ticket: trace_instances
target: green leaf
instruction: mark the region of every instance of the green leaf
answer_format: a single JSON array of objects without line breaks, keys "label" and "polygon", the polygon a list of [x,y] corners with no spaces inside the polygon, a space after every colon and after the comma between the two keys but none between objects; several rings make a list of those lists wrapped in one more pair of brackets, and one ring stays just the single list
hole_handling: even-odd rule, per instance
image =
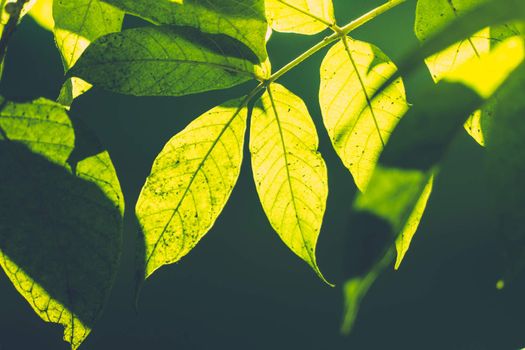
[{"label": "green leaf", "polygon": [[105,36],[95,41],[85,52],[70,72],[70,76],[79,77],[95,85],[121,93],[142,96],[177,96],[231,87],[267,74],[268,73],[259,71],[263,68],[254,65],[247,54],[235,41],[223,36],[204,35],[194,30],[164,26],[131,29]]},{"label": "green leaf", "polygon": [[359,189],[365,190],[378,158],[392,131],[408,108],[403,83],[400,78],[372,100],[373,93],[392,75],[396,72],[396,66],[378,48],[368,43],[345,38],[330,49],[321,66],[321,76],[320,103],[324,121],[333,145],[336,151],[346,167],[350,170]]},{"label": "green leaf", "polygon": [[289,32],[309,35],[316,34],[334,25],[335,21],[334,10],[332,0],[266,0],[266,14],[273,29],[280,32]]},{"label": "green leaf", "polygon": [[407,219],[396,241],[396,245],[397,257],[395,265],[396,270],[399,268],[404,258],[410,247],[413,238],[416,232],[425,211],[427,203],[432,192],[434,175],[430,174],[427,182],[424,187],[420,192],[419,197]]},{"label": "green leaf", "polygon": [[516,72],[503,87],[497,97],[498,104],[495,108],[493,121],[487,131],[487,161],[488,187],[490,196],[490,204],[499,224],[495,233],[500,236],[504,246],[507,266],[507,270],[503,276],[503,280],[511,280],[517,278],[525,267],[525,252],[524,248],[525,238],[525,184],[523,180],[525,176],[525,119],[523,118],[525,110],[525,102],[522,97],[525,86],[525,63]]},{"label": "green leaf", "polygon": [[121,249],[122,232],[123,198],[115,171],[107,152],[102,151],[74,163],[70,160],[76,141],[72,125],[63,107],[49,101],[41,99],[30,103],[19,103],[4,102],[0,115],[0,157],[2,164],[0,175],[0,264],[15,287],[43,321],[64,325],[64,338],[75,350],[89,334],[108,297],[118,265]]},{"label": "green leaf", "polygon": [[49,31],[53,31],[54,27],[54,21],[52,11],[53,4],[53,0],[37,0],[29,12],[29,14],[40,26]]},{"label": "green leaf", "polygon": [[518,21],[517,28],[523,31],[523,21],[525,21],[525,2],[518,0],[486,0],[483,4],[466,13],[459,18],[455,19],[435,34],[430,36],[420,47],[412,51],[402,60],[398,64],[398,73],[391,77],[378,91],[381,92],[384,88],[388,86],[399,76],[407,76],[419,68],[424,63],[425,59],[442,51],[460,41],[470,37],[487,27],[491,27],[513,22]]},{"label": "green leaf", "polygon": [[[426,59],[426,63],[435,81],[439,81],[447,74],[471,59],[480,57],[491,51],[498,44],[509,37],[520,35],[519,31],[514,25],[507,24],[498,26],[484,28],[475,34],[454,44],[448,48]],[[415,28],[416,35],[420,41],[424,41],[451,22],[488,0],[419,0],[417,6]],[[485,108],[474,113],[464,127],[479,144],[484,145],[484,138],[482,124],[489,123],[486,119],[491,117],[493,107],[489,105]]]},{"label": "green leaf", "polygon": [[144,278],[148,277],[157,269],[163,265],[176,262],[189,253],[210,229],[223,209],[239,176],[243,155],[243,148],[247,114],[246,101],[233,100],[206,112],[168,142],[155,161],[151,173],[142,190],[136,208],[136,213],[144,235]]},{"label": "green leaf", "polygon": [[303,101],[281,85],[275,83],[270,85],[265,93],[255,107],[253,113],[250,134],[250,149],[252,157],[252,168],[258,194],[264,210],[272,226],[287,246],[296,254],[310,265],[322,280],[328,283],[318,268],[315,252],[325,210],[328,191],[327,169],[324,160],[318,152],[318,136],[313,122]]},{"label": "green leaf", "polygon": [[266,44],[267,25],[264,10],[264,0],[152,0],[103,0],[127,12],[159,25],[173,25],[194,27],[206,33],[215,34],[224,34],[240,41],[253,51],[262,62],[267,59]]},{"label": "green leaf", "polygon": [[342,330],[347,333],[353,326],[362,299],[382,270],[394,261],[393,244],[398,249],[397,269],[404,257],[421,219],[432,188],[432,181],[447,150],[469,115],[483,103],[483,99],[476,93],[460,84],[442,81],[433,88],[416,96],[414,105],[403,118],[391,136],[390,140],[380,158],[366,191],[355,200],[351,223],[353,240],[347,270],[347,281],[345,285],[345,312]]},{"label": "green leaf", "polygon": [[[91,42],[107,34],[120,31],[121,29],[124,16],[123,12],[99,0],[55,0],[53,4],[53,15],[55,24],[54,31],[56,43],[60,51],[66,73],[75,63]],[[82,94],[91,88],[91,85],[80,79],[76,78],[72,78],[66,82],[60,94],[59,101],[65,105],[69,106],[75,98]]]}]

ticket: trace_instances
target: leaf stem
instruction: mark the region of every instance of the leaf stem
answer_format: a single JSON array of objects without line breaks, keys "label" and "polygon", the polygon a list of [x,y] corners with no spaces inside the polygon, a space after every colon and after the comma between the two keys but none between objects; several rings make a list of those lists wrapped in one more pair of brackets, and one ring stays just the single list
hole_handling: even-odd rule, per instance
[{"label": "leaf stem", "polygon": [[342,27],[335,26],[331,28],[334,32],[334,33],[326,37],[321,41],[284,66],[268,78],[265,83],[268,84],[275,81],[296,67],[316,53],[325,47],[347,35],[354,30],[365,24],[371,20],[399,5],[407,1],[408,0],[391,0],[386,3],[372,10],[344,26]]},{"label": "leaf stem", "polygon": [[24,6],[29,0],[18,0],[13,3],[9,3],[5,5],[5,10],[4,8],[0,9],[0,13],[4,10],[9,13],[9,18],[5,26],[4,26],[0,40],[0,64],[3,63],[6,54],[8,43],[15,30],[18,23],[20,19],[22,11]]}]

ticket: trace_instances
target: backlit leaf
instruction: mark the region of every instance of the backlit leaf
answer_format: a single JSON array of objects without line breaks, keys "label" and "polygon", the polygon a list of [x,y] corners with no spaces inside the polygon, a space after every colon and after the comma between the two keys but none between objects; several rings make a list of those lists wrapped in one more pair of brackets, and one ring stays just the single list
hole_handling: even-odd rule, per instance
[{"label": "backlit leaf", "polygon": [[[55,23],[54,31],[56,43],[60,51],[66,73],[75,63],[91,42],[102,36],[111,33],[121,31],[124,14],[123,12],[99,0],[55,0],[53,4],[53,15]],[[72,78],[65,83],[58,100],[65,105],[70,105],[72,100],[90,89],[91,85],[80,79],[76,78]]]},{"label": "backlit leaf", "polygon": [[374,93],[396,70],[395,65],[376,47],[368,43],[346,38],[332,47],[322,63],[321,74],[320,103],[324,121],[334,147],[346,167],[350,170],[359,189],[364,190],[372,174],[378,158],[392,131],[408,108],[403,84],[400,78],[372,100]]},{"label": "backlit leaf", "polygon": [[190,26],[211,34],[225,34],[240,41],[253,51],[262,62],[267,58],[266,47],[266,40],[267,26],[264,10],[264,0],[135,0],[103,0],[127,12],[141,17],[156,24],[167,25]]},{"label": "backlit leaf", "polygon": [[280,32],[289,32],[309,35],[318,33],[335,24],[334,10],[332,0],[266,0],[266,14],[273,29]]},{"label": "backlit leaf", "polygon": [[[519,30],[513,25],[505,24],[499,26],[487,27],[475,34],[426,59],[426,63],[435,81],[439,81],[445,75],[471,59],[480,57],[486,54],[502,41],[512,36],[519,35]],[[488,1],[486,0],[418,0],[416,12],[415,32],[419,40],[424,41],[453,20],[460,17],[477,6]],[[492,115],[492,106],[490,105],[483,109],[476,111],[465,125],[466,129],[477,142],[483,145],[484,140],[482,125],[489,122],[485,119]]]},{"label": "backlit leaf", "polygon": [[250,135],[250,146],[253,172],[257,190],[264,210],[272,226],[287,246],[296,254],[310,265],[319,276],[326,282],[317,265],[315,252],[325,210],[328,191],[327,169],[324,160],[318,152],[318,136],[313,122],[303,101],[281,85],[273,83],[269,87],[253,111]]},{"label": "backlit leaf", "polygon": [[249,55],[237,42],[224,36],[204,35],[194,30],[166,26],[131,29],[107,35],[97,40],[90,46],[72,69],[70,75],[82,78],[95,85],[114,91],[126,94],[145,96],[161,95],[166,96],[176,96],[212,90],[227,88],[267,74],[252,62]]},{"label": "backlit leaf", "polygon": [[181,132],[170,140],[156,159],[151,172],[142,190],[136,208],[136,213],[144,235],[144,273],[146,278],[163,265],[176,262],[189,253],[211,228],[227,202],[239,175],[242,162],[244,137],[246,126],[247,108],[242,100],[234,100],[217,107],[200,116]]},{"label": "backlit leaf", "polygon": [[0,113],[0,227],[0,264],[15,287],[43,321],[64,325],[64,338],[75,350],[89,334],[107,299],[111,288],[120,257],[122,234],[123,196],[111,161],[107,153],[103,151],[73,163],[69,160],[76,143],[75,136],[70,120],[62,107],[52,102],[41,99],[34,102],[21,104],[5,102]]},{"label": "backlit leaf", "polygon": [[49,31],[53,31],[54,26],[53,13],[52,15],[53,0],[37,0],[29,12],[29,14],[40,26]]},{"label": "backlit leaf", "polygon": [[397,74],[389,78],[387,82],[378,90],[379,93],[393,82],[398,76],[406,76],[412,73],[420,67],[424,63],[425,59],[442,51],[462,40],[471,36],[487,27],[491,27],[519,21],[515,26],[523,33],[523,21],[525,21],[525,3],[521,0],[485,0],[485,2],[459,18],[455,19],[443,28],[423,42],[421,46],[409,53],[398,65],[399,70]]}]

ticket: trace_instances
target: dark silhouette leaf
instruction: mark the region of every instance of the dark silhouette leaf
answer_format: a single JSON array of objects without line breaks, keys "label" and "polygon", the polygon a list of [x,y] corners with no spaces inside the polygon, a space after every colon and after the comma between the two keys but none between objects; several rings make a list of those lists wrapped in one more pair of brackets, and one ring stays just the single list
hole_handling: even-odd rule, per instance
[{"label": "dark silhouette leaf", "polygon": [[0,117],[0,264],[15,287],[44,321],[61,324],[65,327],[64,338],[75,350],[88,335],[95,321],[99,316],[110,291],[119,260],[121,247],[121,225],[124,203],[119,183],[107,152],[102,152],[71,164],[67,162],[75,146],[75,132],[62,106],[42,99],[30,103],[18,103],[4,102]]}]

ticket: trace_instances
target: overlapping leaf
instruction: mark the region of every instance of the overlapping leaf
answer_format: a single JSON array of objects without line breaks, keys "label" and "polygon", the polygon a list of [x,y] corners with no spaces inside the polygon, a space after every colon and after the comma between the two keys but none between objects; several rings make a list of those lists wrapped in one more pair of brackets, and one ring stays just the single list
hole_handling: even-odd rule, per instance
[{"label": "overlapping leaf", "polygon": [[[519,35],[519,30],[513,25],[506,24],[498,26],[487,27],[475,34],[458,42],[446,49],[428,58],[426,62],[434,80],[439,81],[448,73],[473,58],[478,58],[486,54],[502,41],[512,36]],[[416,12],[415,32],[419,40],[424,41],[448,24],[488,0],[419,0]],[[467,130],[478,143],[484,145],[483,124],[489,123],[493,110],[493,103],[473,114],[465,126]]]},{"label": "overlapping leaf", "polygon": [[34,4],[30,11],[29,10],[29,15],[42,27],[47,30],[53,31],[54,27],[54,23],[52,11],[53,4],[53,0],[37,0]]},{"label": "overlapping leaf", "polygon": [[146,278],[162,265],[174,263],[190,252],[201,239],[210,229],[223,209],[231,193],[239,175],[242,161],[244,137],[246,127],[247,109],[242,100],[233,100],[206,112],[168,142],[155,161],[152,171],[143,188],[136,207],[136,213],[144,234],[144,273]]},{"label": "overlapping leaf", "polygon": [[[14,0],[0,0],[0,34],[4,35],[3,34],[4,29],[7,24],[12,16],[6,9],[8,4],[14,5],[18,7],[18,6],[22,6],[18,20],[20,20],[31,8],[34,4],[34,1],[31,1],[23,3],[19,3],[13,4]],[[3,63],[4,56],[0,64],[0,77],[3,72]],[[13,19],[14,21],[14,16]]]},{"label": "overlapping leaf", "polygon": [[421,66],[427,58],[440,52],[460,41],[471,36],[487,27],[491,27],[505,24],[515,22],[519,31],[523,33],[525,20],[525,2],[518,0],[485,0],[482,4],[469,11],[459,18],[455,19],[426,40],[425,40],[421,46],[411,52],[402,60],[398,63],[399,72],[388,80],[378,91],[381,92],[384,87],[388,86],[400,75],[409,75]]},{"label": "overlapping leaf", "polygon": [[123,198],[115,171],[107,152],[101,152],[78,161],[71,167],[68,163],[75,145],[75,134],[67,115],[62,107],[52,102],[41,99],[32,103],[18,104],[4,101],[0,115],[0,227],[0,264],[18,291],[44,321],[64,325],[64,338],[75,350],[88,335],[94,323],[99,316],[110,291],[120,256],[123,207]]},{"label": "overlapping leaf", "polygon": [[268,88],[253,112],[250,136],[250,146],[253,172],[257,190],[264,210],[272,226],[287,246],[314,269],[321,279],[325,280],[317,266],[315,250],[325,210],[328,191],[328,183],[326,165],[318,151],[318,136],[313,122],[303,101],[281,85],[273,83]]},{"label": "overlapping leaf", "polygon": [[496,232],[504,243],[507,269],[502,276],[503,280],[507,282],[511,281],[521,273],[525,267],[525,232],[524,228],[525,218],[525,160],[525,101],[522,97],[525,90],[525,66],[523,63],[498,95],[498,103],[495,109],[493,121],[487,131],[487,171],[489,182],[489,192],[491,196],[490,204],[497,219],[498,225]]},{"label": "overlapping leaf", "polygon": [[335,24],[334,10],[332,0],[266,0],[266,14],[273,29],[280,32],[289,32],[309,35],[318,33]]},{"label": "overlapping leaf", "polygon": [[[432,180],[449,146],[469,115],[483,104],[501,85],[523,60],[506,60],[510,52],[514,53],[523,52],[523,39],[511,37],[480,59],[475,58],[462,65],[446,76],[434,89],[425,92],[416,97],[414,105],[403,118],[393,134],[380,159],[366,192],[358,197],[354,205],[356,212],[353,222],[358,224],[353,227],[356,235],[366,242],[368,235],[373,233],[378,238],[371,254],[366,251],[360,253],[363,261],[352,264],[358,267],[349,271],[345,291],[346,304],[344,330],[349,331],[352,326],[362,298],[381,270],[389,264],[385,260],[392,261],[394,254],[391,246],[395,241],[398,255],[396,269],[401,264],[419,223],[431,190]],[[487,71],[491,71],[481,85],[479,80]]]},{"label": "overlapping leaf", "polygon": [[226,88],[268,74],[259,70],[263,69],[250,61],[250,55],[234,40],[224,36],[204,35],[192,29],[162,26],[131,29],[107,35],[95,41],[85,52],[70,72],[70,76],[80,77],[93,84],[114,91],[127,94],[146,96],[158,95],[175,96]]},{"label": "overlapping leaf", "polygon": [[368,43],[346,38],[330,49],[322,64],[321,73],[320,104],[325,124],[335,149],[346,167],[350,170],[359,189],[364,190],[372,174],[378,158],[392,131],[408,108],[403,84],[400,78],[372,100],[374,93],[396,70],[395,65],[376,47]]},{"label": "overlapping leaf", "polygon": [[[72,67],[90,43],[100,37],[110,33],[117,32],[121,30],[124,14],[123,12],[99,0],[57,0],[53,2],[53,16],[55,24],[54,31],[56,43],[61,53],[63,63],[66,71]],[[91,86],[87,83],[77,78],[73,78],[67,81],[61,93],[60,102],[66,105],[70,105],[73,99],[88,90]]]},{"label": "overlapping leaf", "polygon": [[[358,197],[354,204],[354,215],[351,228],[355,238],[365,243],[353,243],[363,249],[354,259],[348,271],[348,279],[345,285],[345,315],[342,329],[348,333],[352,327],[359,308],[359,303],[381,271],[393,261],[394,257],[392,245],[397,241],[398,259],[396,266],[400,264],[412,237],[415,233],[429,196],[431,179],[449,145],[469,114],[481,105],[482,99],[477,95],[459,84],[439,83],[438,87],[416,98],[414,106],[401,121],[391,138],[382,155],[366,192]],[[372,234],[375,238],[373,249],[366,244]]]},{"label": "overlapping leaf", "polygon": [[156,24],[165,25],[191,26],[206,33],[217,34],[224,34],[240,41],[253,51],[262,62],[267,58],[266,47],[266,41],[267,25],[264,12],[264,0],[245,0],[241,1],[235,0],[103,0],[127,12],[141,17]]}]

